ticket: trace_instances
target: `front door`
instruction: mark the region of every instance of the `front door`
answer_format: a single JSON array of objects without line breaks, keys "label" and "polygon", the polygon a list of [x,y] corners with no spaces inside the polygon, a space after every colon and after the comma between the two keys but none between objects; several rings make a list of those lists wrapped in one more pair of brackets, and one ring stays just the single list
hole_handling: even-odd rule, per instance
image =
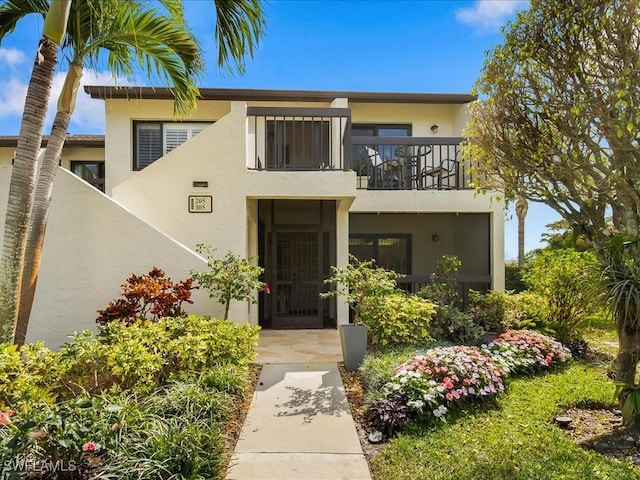
[{"label": "front door", "polygon": [[321,242],[322,238],[321,233],[317,231],[273,231],[272,253],[275,265],[275,280],[271,297],[274,316],[273,328],[323,328],[323,321],[322,304],[319,294],[322,290]]}]

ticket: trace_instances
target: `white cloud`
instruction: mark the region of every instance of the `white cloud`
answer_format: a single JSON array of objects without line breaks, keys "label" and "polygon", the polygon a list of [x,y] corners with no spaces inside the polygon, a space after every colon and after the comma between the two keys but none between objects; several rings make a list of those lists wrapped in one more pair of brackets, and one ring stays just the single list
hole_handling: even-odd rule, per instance
[{"label": "white cloud", "polygon": [[[124,79],[116,79],[107,72],[99,72],[89,69],[84,71],[77,97],[76,106],[71,118],[69,132],[74,134],[95,133],[104,133],[104,101],[90,98],[84,91],[83,86],[87,84],[110,85],[126,85],[130,84]],[[12,76],[6,81],[0,80],[0,129],[2,134],[17,134],[24,108],[24,104],[28,86],[27,82]],[[57,100],[65,80],[66,72],[58,72],[54,76],[43,134],[48,134],[57,110]]]},{"label": "white cloud", "polygon": [[27,90],[27,84],[22,82],[16,78],[12,77],[5,81],[0,81],[0,118],[3,117],[19,116],[23,113],[25,99]]},{"label": "white cloud", "polygon": [[26,62],[27,58],[25,54],[21,51],[16,49],[6,48],[0,48],[0,64],[6,65],[10,67],[14,67]]},{"label": "white cloud", "polygon": [[516,11],[527,7],[529,1],[525,0],[477,0],[474,6],[456,10],[456,18],[459,22],[477,27],[478,31],[483,31],[497,30],[500,26],[504,25],[509,17],[513,15]]}]

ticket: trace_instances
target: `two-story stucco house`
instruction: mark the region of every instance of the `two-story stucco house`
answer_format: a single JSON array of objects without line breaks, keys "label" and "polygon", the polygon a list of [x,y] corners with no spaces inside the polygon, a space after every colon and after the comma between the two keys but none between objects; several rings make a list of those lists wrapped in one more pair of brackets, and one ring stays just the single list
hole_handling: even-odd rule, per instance
[{"label": "two-story stucco house", "polygon": [[[203,260],[193,253],[197,243],[212,244],[222,256],[228,249],[247,257],[256,257],[272,290],[270,295],[260,294],[258,305],[233,305],[230,317],[239,322],[249,321],[267,328],[333,328],[350,320],[345,302],[319,298],[332,265],[346,265],[350,253],[361,259],[375,258],[379,264],[406,275],[402,281],[409,290],[427,282],[439,257],[453,253],[462,260],[461,283],[465,289],[504,289],[503,204],[488,196],[476,195],[470,187],[470,160],[461,156],[460,143],[471,95],[217,89],[202,89],[197,112],[185,122],[172,122],[173,100],[170,90],[146,87],[89,86],[84,91],[105,103],[104,165],[91,168],[104,175],[96,183],[103,185],[106,196],[84,183],[81,194],[89,205],[95,196],[95,222],[103,222],[99,228],[87,218],[80,235],[103,227],[91,240],[96,249],[104,248],[99,237],[108,229],[108,241],[114,242],[106,261],[113,265],[111,277],[85,281],[104,284],[89,287],[92,310],[103,307],[129,272],[144,270],[139,257],[151,257],[156,265],[182,278]],[[71,194],[55,190],[60,215],[68,227],[46,239],[52,253],[73,225],[68,212],[79,200],[63,200]],[[131,236],[131,222],[144,224],[148,231]],[[72,270],[95,270],[101,267],[91,259],[90,266],[75,265]],[[46,329],[34,327],[29,338],[46,337]],[[172,252],[173,247],[190,258],[182,264]],[[216,305],[205,302],[204,313],[216,314]],[[63,174],[64,182],[82,184],[75,176]],[[71,169],[79,159],[68,158],[62,166]],[[40,281],[38,295],[49,288]],[[107,215],[100,206],[109,203]],[[118,214],[130,219],[120,223]],[[63,267],[56,276],[65,275]]]}]

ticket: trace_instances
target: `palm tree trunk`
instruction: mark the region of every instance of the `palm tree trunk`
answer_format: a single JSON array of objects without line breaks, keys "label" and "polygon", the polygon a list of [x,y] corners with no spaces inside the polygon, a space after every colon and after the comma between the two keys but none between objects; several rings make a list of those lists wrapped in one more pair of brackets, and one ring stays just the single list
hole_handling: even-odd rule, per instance
[{"label": "palm tree trunk", "polygon": [[43,37],[40,43],[27,92],[10,184],[5,222],[3,250],[0,262],[0,342],[12,342],[16,322],[20,295],[20,290],[28,230],[37,174],[37,158],[41,143],[42,132],[57,59],[57,45]]},{"label": "palm tree trunk", "polygon": [[58,103],[58,110],[52,127],[40,172],[38,179],[27,241],[25,262],[22,280],[17,324],[15,329],[14,340],[16,344],[24,344],[35,294],[40,265],[54,182],[63,148],[68,127],[74,107],[83,67],[76,61],[70,65]]},{"label": "palm tree trunk", "polygon": [[25,260],[21,288],[18,317],[14,335],[14,343],[23,344],[25,340],[34,298],[39,270],[49,210],[55,177],[59,163],[60,156],[63,148],[70,119],[70,112],[58,111],[53,125],[38,178],[27,241]]},{"label": "palm tree trunk", "polygon": [[516,213],[518,221],[518,265],[521,269],[523,267],[525,260],[525,221],[528,209],[528,204],[527,199],[523,197],[519,197],[516,203]]}]

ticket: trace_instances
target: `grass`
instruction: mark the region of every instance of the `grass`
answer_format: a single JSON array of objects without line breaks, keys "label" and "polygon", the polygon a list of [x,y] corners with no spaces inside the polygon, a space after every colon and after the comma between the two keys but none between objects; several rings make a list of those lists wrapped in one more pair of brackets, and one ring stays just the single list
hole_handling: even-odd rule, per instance
[{"label": "grass", "polygon": [[618,350],[617,345],[618,340],[616,328],[612,319],[605,313],[600,313],[590,317],[587,321],[583,333],[585,339],[590,345],[594,345],[599,350],[612,356],[616,355]]},{"label": "grass", "polygon": [[577,362],[562,371],[536,377],[511,380],[506,391],[493,406],[469,410],[450,423],[429,429],[419,428],[390,441],[388,448],[374,457],[372,461],[375,480],[429,479],[433,480],[457,478],[481,479],[640,479],[640,469],[581,448],[551,423],[555,415],[562,407],[571,405],[600,404],[613,405],[613,386],[595,366]]}]

